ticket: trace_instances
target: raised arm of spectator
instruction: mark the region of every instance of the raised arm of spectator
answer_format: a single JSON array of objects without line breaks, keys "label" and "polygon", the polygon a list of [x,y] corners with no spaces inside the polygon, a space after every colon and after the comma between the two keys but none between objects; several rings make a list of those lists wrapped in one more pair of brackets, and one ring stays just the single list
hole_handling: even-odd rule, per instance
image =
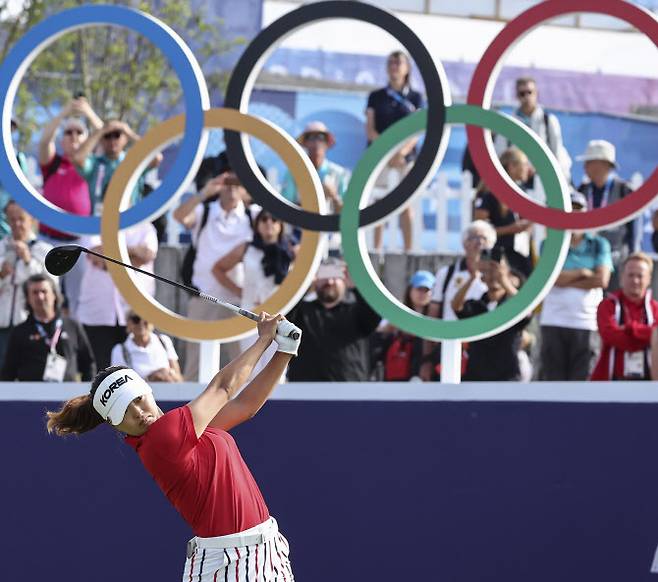
[{"label": "raised arm of spectator", "polygon": [[130,259],[132,265],[136,267],[140,267],[152,261],[156,258],[157,248],[155,250],[146,244],[135,245],[127,248]]},{"label": "raised arm of spectator", "polygon": [[228,254],[221,258],[213,265],[212,274],[220,284],[228,289],[236,295],[242,296],[242,289],[228,276],[228,272],[243,260],[245,253],[247,249],[248,243],[242,243],[231,250]]},{"label": "raised arm of spectator", "polygon": [[39,165],[44,166],[49,164],[55,155],[56,151],[55,140],[56,133],[62,121],[72,113],[74,100],[70,102],[49,122],[45,126],[39,142],[38,150],[39,156]]},{"label": "raised arm of spectator", "polygon": [[104,134],[114,129],[111,124],[108,124],[92,132],[84,142],[80,146],[73,156],[73,163],[80,168],[84,168],[87,159],[94,151]]},{"label": "raised arm of spectator", "polygon": [[86,98],[82,97],[73,101],[74,107],[73,112],[74,114],[78,113],[86,118],[92,131],[100,130],[103,126],[103,121],[95,112],[89,103]]},{"label": "raised arm of spectator", "polygon": [[359,328],[365,337],[371,334],[377,329],[381,321],[381,317],[364,299],[356,287],[346,267],[345,269],[345,282],[348,289],[352,290],[355,296],[356,300],[352,308],[352,314],[356,321]]},{"label": "raised arm of spectator", "polygon": [[279,315],[270,317],[261,312],[261,318],[258,324],[258,340],[239,356],[218,372],[200,395],[188,404],[191,410],[196,434],[199,438],[207,426],[221,427],[225,429],[231,428],[231,422],[241,415],[225,413],[225,419],[218,415],[230,400],[238,389],[243,386],[253,371],[255,366],[274,339],[278,323],[284,318]]},{"label": "raised arm of spectator", "polygon": [[[132,142],[136,142],[140,140],[141,136],[135,132],[126,122],[118,121],[116,123],[119,129],[121,129]],[[158,152],[150,161],[146,168],[146,170],[157,168],[161,164],[163,157],[162,153]]]},{"label": "raised arm of spectator", "polygon": [[599,333],[603,341],[607,344],[618,349],[629,352],[642,350],[648,347],[650,343],[652,331],[654,326],[648,324],[632,321],[626,324],[619,325],[615,316],[615,304],[613,299],[605,298],[599,305],[597,312],[597,321]]},{"label": "raised arm of spectator", "polygon": [[469,278],[466,281],[459,289],[453,298],[451,304],[452,309],[456,314],[462,311],[466,300],[467,293],[474,281],[479,278],[479,271],[474,271],[476,272],[471,273]]},{"label": "raised arm of spectator", "polygon": [[226,175],[223,174],[213,179],[209,180],[200,192],[188,198],[174,210],[173,215],[174,219],[188,229],[192,229],[196,223],[195,209],[200,204],[219,193],[225,182]]}]

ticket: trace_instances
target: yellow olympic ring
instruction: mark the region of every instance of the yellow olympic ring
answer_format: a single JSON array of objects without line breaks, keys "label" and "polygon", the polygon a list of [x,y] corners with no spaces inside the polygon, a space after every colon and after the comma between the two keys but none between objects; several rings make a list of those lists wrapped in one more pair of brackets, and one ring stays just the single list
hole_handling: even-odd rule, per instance
[{"label": "yellow olympic ring", "polygon": [[[183,134],[185,119],[183,114],[156,125],[128,151],[126,156],[113,175],[106,192],[101,222],[101,236],[104,254],[119,258],[124,262],[130,262],[124,238],[119,235],[119,212],[139,171],[154,154]],[[285,134],[276,126],[264,120],[227,108],[214,108],[205,112],[204,128],[221,128],[244,132],[264,142],[277,152],[289,169],[298,187],[301,205],[309,211],[320,212],[325,204],[318,193],[322,191],[317,172],[297,142]],[[193,320],[173,312],[139,289],[129,271],[121,266],[107,263],[109,272],[119,291],[137,313],[163,331],[190,340],[215,340],[231,341],[247,336],[253,329],[256,323],[239,316],[217,321]],[[321,233],[304,230],[300,248],[291,270],[277,290],[266,302],[255,308],[256,312],[265,311],[272,313],[286,312],[299,301],[311,282],[322,255]]]}]

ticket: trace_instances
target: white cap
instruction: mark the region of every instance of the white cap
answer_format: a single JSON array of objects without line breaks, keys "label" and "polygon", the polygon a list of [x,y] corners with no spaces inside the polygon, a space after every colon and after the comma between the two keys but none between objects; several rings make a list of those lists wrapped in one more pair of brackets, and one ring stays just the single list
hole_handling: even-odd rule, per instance
[{"label": "white cap", "polygon": [[107,376],[99,385],[94,393],[93,402],[94,408],[104,420],[109,419],[112,425],[119,425],[122,421],[127,408],[132,401],[139,396],[152,393],[151,387],[132,369],[125,368],[116,371]]},{"label": "white cap", "polygon": [[605,140],[590,140],[588,143],[584,154],[576,157],[577,160],[582,161],[606,161],[616,167],[617,166],[616,159],[616,149],[613,144]]}]

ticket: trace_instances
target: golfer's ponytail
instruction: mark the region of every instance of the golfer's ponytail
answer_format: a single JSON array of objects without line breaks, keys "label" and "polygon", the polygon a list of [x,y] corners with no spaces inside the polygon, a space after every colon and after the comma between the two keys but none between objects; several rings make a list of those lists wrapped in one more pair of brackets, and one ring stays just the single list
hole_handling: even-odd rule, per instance
[{"label": "golfer's ponytail", "polygon": [[78,396],[64,403],[59,411],[47,411],[47,429],[49,433],[54,433],[59,436],[64,436],[70,434],[80,434],[86,432],[95,428],[104,422],[102,418],[93,407],[92,397],[91,393],[86,395]]},{"label": "golfer's ponytail", "polygon": [[126,368],[126,366],[112,366],[100,371],[94,378],[89,394],[78,396],[69,400],[63,404],[59,411],[47,411],[47,429],[49,433],[54,433],[59,436],[63,436],[71,434],[81,434],[89,431],[104,423],[103,419],[93,407],[93,396],[100,383],[109,375],[118,370]]}]

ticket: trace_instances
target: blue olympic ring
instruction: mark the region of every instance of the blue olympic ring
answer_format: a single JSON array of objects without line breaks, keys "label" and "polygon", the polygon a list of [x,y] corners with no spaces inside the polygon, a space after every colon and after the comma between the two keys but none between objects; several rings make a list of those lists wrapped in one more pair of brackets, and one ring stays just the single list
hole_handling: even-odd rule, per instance
[{"label": "blue olympic ring", "polygon": [[18,165],[12,141],[10,121],[13,102],[22,77],[40,50],[67,32],[92,25],[112,24],[131,29],[145,36],[165,54],[179,78],[183,91],[186,111],[184,136],[175,161],[162,184],[147,198],[122,213],[120,225],[122,229],[152,218],[164,210],[198,169],[209,137],[204,129],[204,111],[210,108],[208,90],[201,69],[192,52],[182,39],[168,26],[151,16],[131,8],[107,5],[86,5],[61,12],[46,19],[28,31],[10,51],[0,67],[0,94],[2,98],[2,135],[4,147],[0,149],[0,173],[4,186],[28,212],[53,228],[79,234],[100,234],[100,216],[78,216],[63,212],[43,198],[28,182]]}]

